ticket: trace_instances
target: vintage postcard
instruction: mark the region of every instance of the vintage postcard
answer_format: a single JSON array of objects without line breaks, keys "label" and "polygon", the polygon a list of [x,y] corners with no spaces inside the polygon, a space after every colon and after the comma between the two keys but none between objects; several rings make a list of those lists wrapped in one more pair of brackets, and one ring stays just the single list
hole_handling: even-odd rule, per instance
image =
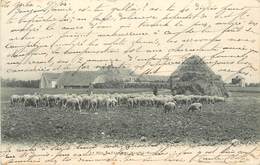
[{"label": "vintage postcard", "polygon": [[227,165],[260,165],[260,15],[260,0],[101,0],[1,0],[0,6],[1,102],[1,145],[0,156],[2,165],[52,165],[103,164],[113,165],[130,164],[134,165],[159,164],[190,165],[196,164]]}]

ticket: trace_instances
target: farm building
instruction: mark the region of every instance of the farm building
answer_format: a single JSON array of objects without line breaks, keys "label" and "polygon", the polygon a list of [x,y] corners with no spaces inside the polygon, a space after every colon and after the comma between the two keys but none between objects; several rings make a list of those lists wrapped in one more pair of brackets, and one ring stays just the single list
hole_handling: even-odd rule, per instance
[{"label": "farm building", "polygon": [[235,76],[237,77],[232,78],[231,83],[231,84],[242,87],[245,87],[245,78],[239,75]]},{"label": "farm building", "polygon": [[100,87],[111,87],[111,83],[112,85],[116,85],[116,83],[130,82],[134,82],[135,81],[137,76],[129,69],[127,68],[116,68],[111,65],[109,66],[103,67],[96,71],[68,71],[60,73],[43,73],[40,82],[40,88],[88,88],[91,83],[95,86]]},{"label": "farm building", "polygon": [[40,80],[40,88],[55,88],[57,87],[57,83],[60,76],[60,73],[43,73]]},{"label": "farm building", "polygon": [[111,65],[101,67],[96,71],[68,71],[60,73],[43,73],[40,82],[40,87],[43,88],[88,88],[90,84],[97,88],[111,88],[115,87],[124,88],[150,88],[156,86],[160,88],[169,88],[169,81],[168,83],[169,76],[149,75],[140,75],[136,74],[130,69],[123,66],[119,67],[114,67],[112,63]]},{"label": "farm building", "polygon": [[225,87],[222,79],[221,76],[215,74],[199,56],[192,56],[188,58],[176,69],[176,71],[172,73],[169,79],[171,89],[173,94],[186,94],[207,95],[228,96],[228,92]]}]

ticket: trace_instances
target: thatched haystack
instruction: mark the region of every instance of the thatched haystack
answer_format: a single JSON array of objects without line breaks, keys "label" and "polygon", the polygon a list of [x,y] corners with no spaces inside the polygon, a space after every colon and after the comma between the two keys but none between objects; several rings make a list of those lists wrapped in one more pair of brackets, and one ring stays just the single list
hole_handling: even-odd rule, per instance
[{"label": "thatched haystack", "polygon": [[175,72],[173,72],[169,79],[170,83],[170,87],[174,95],[179,94],[183,94],[187,95],[191,94],[198,95],[205,95],[228,96],[228,92],[225,87],[222,79],[221,76],[215,74],[199,56],[192,56],[188,58],[177,68]]}]

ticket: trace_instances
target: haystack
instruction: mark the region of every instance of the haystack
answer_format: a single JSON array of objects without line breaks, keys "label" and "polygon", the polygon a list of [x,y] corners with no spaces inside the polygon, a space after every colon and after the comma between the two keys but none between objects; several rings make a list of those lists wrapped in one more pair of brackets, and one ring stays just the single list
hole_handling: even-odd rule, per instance
[{"label": "haystack", "polygon": [[170,83],[170,87],[174,95],[178,94],[191,95],[189,94],[200,95],[207,95],[214,96],[212,95],[221,96],[228,96],[228,92],[225,87],[222,79],[221,76],[215,74],[199,56],[192,56],[188,58],[176,69],[176,71],[172,73],[169,79]]}]

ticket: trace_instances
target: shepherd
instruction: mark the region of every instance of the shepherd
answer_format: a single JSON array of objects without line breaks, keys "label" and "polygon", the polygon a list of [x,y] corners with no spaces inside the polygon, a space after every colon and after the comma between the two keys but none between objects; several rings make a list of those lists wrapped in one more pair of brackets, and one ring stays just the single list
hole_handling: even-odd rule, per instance
[{"label": "shepherd", "polygon": [[153,93],[156,97],[158,94],[158,89],[156,85],[153,89]]},{"label": "shepherd", "polygon": [[93,93],[93,84],[91,82],[88,89],[89,93],[89,95],[92,95]]}]

